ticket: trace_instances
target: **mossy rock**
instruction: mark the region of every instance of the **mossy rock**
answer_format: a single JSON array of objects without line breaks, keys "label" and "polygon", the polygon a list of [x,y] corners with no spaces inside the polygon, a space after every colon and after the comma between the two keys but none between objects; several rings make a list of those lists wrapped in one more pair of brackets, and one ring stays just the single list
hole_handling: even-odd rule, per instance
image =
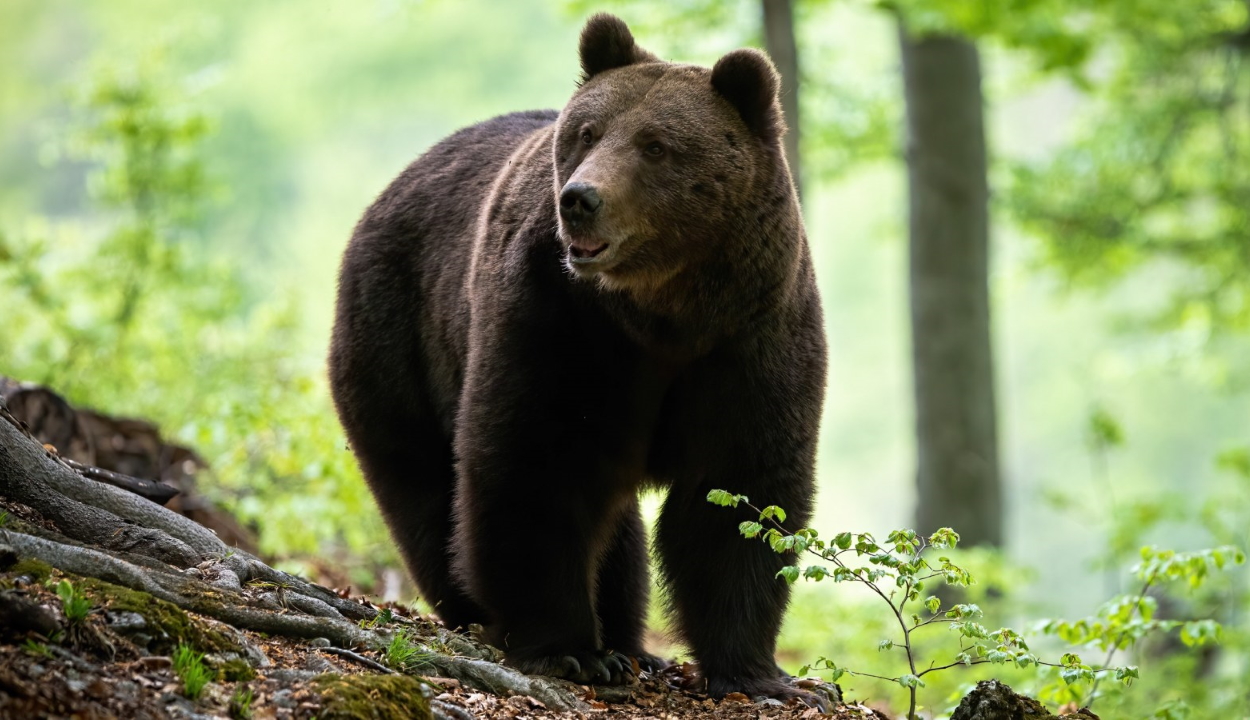
[{"label": "mossy rock", "polygon": [[20,560],[8,569],[5,574],[10,578],[24,576],[30,578],[37,583],[44,583],[50,578],[54,570],[52,566],[40,560],[33,558],[25,558]]},{"label": "mossy rock", "polygon": [[177,606],[141,591],[137,591],[97,579],[69,576],[71,583],[78,588],[96,605],[112,611],[137,613],[147,621],[148,627],[144,632],[153,638],[148,649],[154,652],[171,652],[177,645],[186,644],[200,654],[238,652],[242,649],[227,634],[211,629],[206,622],[194,618]]},{"label": "mossy rock", "polygon": [[398,674],[382,675],[341,675],[332,673],[317,676],[312,681],[320,695],[322,706],[318,718],[350,720],[362,719],[375,720],[424,720],[433,718],[429,705],[430,686],[419,679],[411,676]]},{"label": "mossy rock", "polygon": [[217,680],[225,682],[244,682],[257,678],[257,671],[245,660],[238,657],[210,663],[217,672]]}]

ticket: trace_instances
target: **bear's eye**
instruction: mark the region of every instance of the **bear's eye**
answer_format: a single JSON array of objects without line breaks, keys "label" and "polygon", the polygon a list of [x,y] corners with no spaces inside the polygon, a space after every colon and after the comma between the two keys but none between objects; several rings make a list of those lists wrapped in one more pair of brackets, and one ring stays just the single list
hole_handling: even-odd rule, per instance
[{"label": "bear's eye", "polygon": [[651,142],[644,148],[644,152],[649,156],[654,157],[662,157],[665,153],[665,148],[660,142]]},{"label": "bear's eye", "polygon": [[580,138],[584,145],[591,145],[594,141],[594,137],[592,132],[588,129],[584,129],[581,131]]}]

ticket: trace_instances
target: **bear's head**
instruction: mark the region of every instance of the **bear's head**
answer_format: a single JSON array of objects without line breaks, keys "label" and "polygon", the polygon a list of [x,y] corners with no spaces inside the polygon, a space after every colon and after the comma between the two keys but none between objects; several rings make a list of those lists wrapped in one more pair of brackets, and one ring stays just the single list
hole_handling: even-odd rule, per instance
[{"label": "bear's head", "polygon": [[703,261],[738,251],[733,245],[760,239],[761,205],[778,205],[777,212],[789,213],[795,201],[780,141],[785,130],[777,95],[780,80],[766,54],[750,49],[732,51],[709,68],[664,62],[636,45],[627,25],[612,15],[598,14],[589,20],[579,40],[583,82],[558,118],[554,138],[555,193],[566,266],[578,277],[596,279],[603,287],[643,293],[659,289],[675,276]]}]

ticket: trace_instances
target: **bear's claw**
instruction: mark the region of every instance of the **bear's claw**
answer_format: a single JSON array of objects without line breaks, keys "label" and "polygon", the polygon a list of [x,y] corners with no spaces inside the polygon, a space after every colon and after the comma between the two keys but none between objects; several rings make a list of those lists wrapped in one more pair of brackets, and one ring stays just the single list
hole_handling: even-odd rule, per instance
[{"label": "bear's claw", "polygon": [[568,654],[541,656],[518,659],[509,659],[509,663],[525,674],[538,675],[563,678],[581,684],[624,685],[633,675],[633,666],[629,657],[608,651],[584,651]]}]

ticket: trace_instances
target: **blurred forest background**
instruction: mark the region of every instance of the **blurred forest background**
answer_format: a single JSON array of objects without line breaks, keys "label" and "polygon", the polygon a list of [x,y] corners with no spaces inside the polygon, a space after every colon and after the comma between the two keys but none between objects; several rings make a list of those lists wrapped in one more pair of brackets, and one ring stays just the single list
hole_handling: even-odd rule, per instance
[{"label": "blurred forest background", "polygon": [[[643,46],[670,60],[709,65],[735,46],[769,47],[787,76],[786,113],[797,121],[804,211],[825,307],[832,362],[818,465],[821,492],[814,526],[826,534],[942,523],[1004,553],[974,558],[1000,623],[1085,614],[1119,591],[1141,544],[1187,549],[1245,542],[1250,507],[1250,5],[1242,0],[1012,0],[1008,2],[801,0],[604,0],[403,0],[176,3],[6,0],[0,14],[0,374],[49,385],[79,405],[152,419],[173,439],[196,448],[212,465],[200,488],[259,532],[262,553],[310,573],[318,562],[347,569],[357,587],[373,589],[398,561],[330,408],[323,369],[340,254],[361,211],[410,160],[455,128],[512,110],[563,106],[578,79],[577,33],[590,11],[620,13]],[[1222,649],[1193,652],[1166,643],[1143,651],[1141,684],[1102,709],[1114,717],[1241,716],[1250,711],[1250,590],[1241,570],[1196,595],[1178,591],[1160,606],[1226,623]],[[872,669],[886,619],[838,587],[800,587],[782,639],[782,662],[791,672],[820,654]],[[970,485],[943,476],[941,429],[964,424],[989,461]],[[897,703],[897,689],[844,678],[849,695]],[[967,672],[933,695],[934,709],[976,678]],[[932,338],[965,320],[969,327],[953,351]]]}]

